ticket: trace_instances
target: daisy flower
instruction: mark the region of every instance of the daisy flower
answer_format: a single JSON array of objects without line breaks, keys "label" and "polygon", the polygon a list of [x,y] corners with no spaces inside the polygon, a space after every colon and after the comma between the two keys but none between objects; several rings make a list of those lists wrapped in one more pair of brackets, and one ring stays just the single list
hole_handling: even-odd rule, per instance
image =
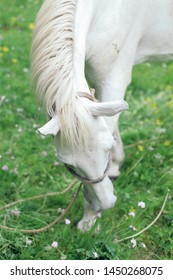
[{"label": "daisy flower", "polygon": [[133,238],[132,237],[131,242],[132,248],[135,248],[137,244],[136,240]]}]

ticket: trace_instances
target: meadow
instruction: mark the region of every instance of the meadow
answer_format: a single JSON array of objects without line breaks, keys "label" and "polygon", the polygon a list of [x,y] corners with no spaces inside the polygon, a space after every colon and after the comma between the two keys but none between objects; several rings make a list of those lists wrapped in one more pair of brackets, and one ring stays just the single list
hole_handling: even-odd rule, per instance
[{"label": "meadow", "polygon": [[[123,259],[128,260],[137,259],[173,259],[173,62],[146,63],[134,67],[133,80],[127,91],[126,100],[129,104],[129,111],[122,114],[120,121],[120,129],[125,147],[126,158],[121,171],[121,176],[114,182],[115,190],[118,199],[114,208],[103,212],[102,217],[97,220],[101,229],[96,235],[95,227],[90,231],[83,234],[77,230],[76,226],[83,213],[83,195],[81,191],[74,205],[64,218],[59,223],[43,233],[33,234],[28,234],[0,229],[0,260],[59,259],[79,260],[98,259],[112,260]],[[35,17],[42,1],[38,0],[8,0],[0,2],[1,19],[0,44],[0,140],[0,208],[11,202],[37,195],[64,190],[73,178],[58,161],[52,137],[41,137],[37,132],[37,128],[45,123],[46,116],[39,106],[30,85],[30,65],[29,56]],[[43,227],[54,220],[68,205],[77,188],[75,185],[67,194],[45,198],[35,201],[28,201],[5,210],[0,211],[0,224],[20,229],[30,229]],[[132,239],[119,243],[115,241],[137,233],[151,223],[159,213],[168,190],[170,190],[169,196],[162,214],[155,224],[142,234]]]}]

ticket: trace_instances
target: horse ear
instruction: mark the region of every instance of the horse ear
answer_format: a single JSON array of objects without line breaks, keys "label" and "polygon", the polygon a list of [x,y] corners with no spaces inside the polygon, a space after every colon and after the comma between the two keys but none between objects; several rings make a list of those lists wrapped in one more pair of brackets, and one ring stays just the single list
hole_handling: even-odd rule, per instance
[{"label": "horse ear", "polygon": [[115,115],[120,112],[128,110],[129,107],[127,103],[123,100],[117,100],[119,101],[109,102],[99,102],[101,103],[94,102],[90,102],[89,107],[92,115],[95,116],[111,116]]},{"label": "horse ear", "polygon": [[40,128],[38,130],[39,133],[45,136],[47,135],[51,135],[56,136],[60,129],[58,118],[56,116],[54,117],[43,126]]}]

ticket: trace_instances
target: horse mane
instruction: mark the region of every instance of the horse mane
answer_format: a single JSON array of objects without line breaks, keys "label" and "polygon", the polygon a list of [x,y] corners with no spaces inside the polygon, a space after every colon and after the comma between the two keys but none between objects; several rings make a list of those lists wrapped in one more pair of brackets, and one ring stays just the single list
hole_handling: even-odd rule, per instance
[{"label": "horse mane", "polygon": [[36,93],[45,106],[48,114],[52,117],[57,114],[60,125],[60,129],[63,142],[66,141],[71,145],[83,145],[86,143],[89,136],[91,117],[90,113],[78,96],[75,84],[75,81],[73,65],[73,56],[74,52],[73,43],[73,38],[74,22],[77,0],[45,0],[38,14],[36,21],[31,52],[31,74],[32,82],[34,85]]}]

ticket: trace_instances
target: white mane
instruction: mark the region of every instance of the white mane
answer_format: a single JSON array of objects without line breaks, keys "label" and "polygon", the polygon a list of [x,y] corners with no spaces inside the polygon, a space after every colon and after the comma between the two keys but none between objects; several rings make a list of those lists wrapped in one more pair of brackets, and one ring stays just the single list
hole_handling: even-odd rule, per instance
[{"label": "white mane", "polygon": [[36,92],[40,99],[45,105],[48,113],[51,117],[57,114],[60,125],[61,134],[64,140],[65,139],[71,144],[85,144],[87,137],[89,134],[90,118],[90,114],[85,107],[78,96],[75,86],[75,82],[73,64],[73,55],[74,51],[73,46],[73,36],[75,12],[77,0],[45,0],[36,20],[36,25],[33,38],[33,42],[31,54],[31,66],[32,78]]}]

